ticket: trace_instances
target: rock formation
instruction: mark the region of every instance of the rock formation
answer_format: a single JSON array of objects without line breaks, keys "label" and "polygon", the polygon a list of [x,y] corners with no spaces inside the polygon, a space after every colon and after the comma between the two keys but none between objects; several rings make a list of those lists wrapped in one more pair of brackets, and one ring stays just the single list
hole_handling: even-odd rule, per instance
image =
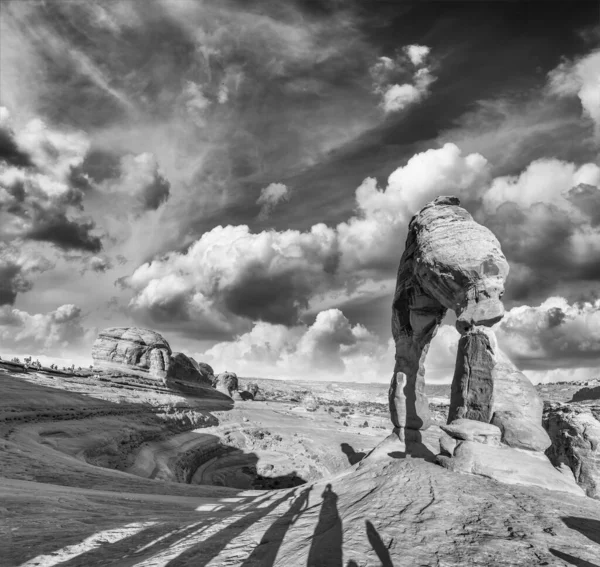
[{"label": "rock formation", "polygon": [[572,403],[566,404],[556,403],[548,404],[544,413],[544,424],[552,440],[552,446],[545,452],[556,467],[563,464],[570,468],[579,484],[589,497],[600,499],[600,401],[584,403]]},{"label": "rock formation", "polygon": [[550,446],[550,439],[541,424],[543,405],[534,387],[499,348],[491,326],[502,319],[504,310],[501,300],[509,268],[498,241],[488,229],[476,223],[468,212],[461,208],[457,197],[440,197],[427,205],[411,220],[405,250],[400,263],[393,305],[392,329],[396,347],[396,363],[389,393],[391,418],[400,439],[410,442],[421,438],[414,432],[426,429],[432,424],[425,392],[424,363],[430,343],[448,309],[454,310],[457,316],[456,327],[461,335],[451,393],[448,424],[440,441],[439,463],[448,468],[464,472],[477,472],[509,482],[531,483],[567,491],[580,492],[571,475],[555,470],[541,453]]},{"label": "rock formation", "polygon": [[199,371],[199,366],[197,362],[195,366],[193,360],[182,353],[178,352],[172,354],[169,365],[167,375],[167,379],[173,379],[202,384],[206,386],[212,387],[212,383],[208,374]]},{"label": "rock formation", "polygon": [[219,391],[235,399],[239,388],[237,375],[235,373],[226,371],[218,375],[213,383],[214,387]]},{"label": "rock formation", "polygon": [[206,363],[201,362],[197,362],[195,359],[190,357],[189,359],[199,373],[212,382],[215,377],[214,371],[212,367]]},{"label": "rock formation", "polygon": [[120,370],[144,375],[159,379],[165,379],[169,368],[171,349],[168,343],[160,334],[147,329],[122,327],[120,328],[108,328],[100,332],[92,348],[92,356],[95,368]]}]

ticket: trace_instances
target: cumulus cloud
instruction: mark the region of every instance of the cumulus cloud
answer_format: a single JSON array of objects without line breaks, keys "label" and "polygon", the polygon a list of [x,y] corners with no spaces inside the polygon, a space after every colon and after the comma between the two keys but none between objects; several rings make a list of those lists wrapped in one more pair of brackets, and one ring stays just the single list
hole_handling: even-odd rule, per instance
[{"label": "cumulus cloud", "polygon": [[[386,113],[401,111],[425,98],[429,93],[429,87],[435,80],[430,68],[426,64],[430,51],[430,47],[419,45],[404,46],[403,52],[394,59],[384,56],[380,57],[376,63],[371,67],[371,74],[374,80],[374,92],[382,97],[380,105]],[[401,83],[399,79],[406,81]]]},{"label": "cumulus cloud", "polygon": [[272,183],[263,189],[262,189],[259,197],[256,202],[256,204],[261,206],[259,214],[259,219],[263,220],[267,219],[279,203],[289,201],[291,193],[287,186],[281,183]]},{"label": "cumulus cloud", "polygon": [[516,363],[526,369],[546,369],[586,367],[592,366],[600,361],[600,300],[590,302],[570,303],[563,297],[551,297],[535,307],[525,305],[511,309],[497,326],[498,340],[502,347]]},{"label": "cumulus cloud", "polygon": [[515,176],[504,176],[495,178],[491,186],[484,194],[483,202],[487,212],[493,212],[502,204],[509,201],[522,207],[526,207],[541,202],[567,207],[569,203],[567,194],[573,187],[584,184],[596,187],[600,186],[600,167],[593,163],[589,163],[579,166],[575,164],[556,159],[540,159],[532,162],[523,172]]},{"label": "cumulus cloud", "polygon": [[[329,309],[318,313],[312,324],[289,327],[261,322],[255,323],[252,329],[230,341],[219,343],[206,351],[195,355],[200,360],[206,361],[218,368],[228,368],[244,376],[260,376],[283,379],[345,380],[356,382],[388,382],[392,374],[394,363],[394,345],[392,339],[383,341],[359,323],[353,325],[339,309]],[[427,380],[431,383],[450,383],[453,372],[459,334],[451,325],[442,325],[432,343],[426,363]]]},{"label": "cumulus cloud", "polygon": [[563,97],[578,96],[584,112],[595,123],[597,133],[600,133],[600,49],[587,55],[571,61],[565,60],[556,68],[549,73],[549,90],[552,94]]},{"label": "cumulus cloud", "polygon": [[376,273],[390,276],[399,261],[398,248],[404,241],[408,222],[414,212],[440,193],[467,195],[479,188],[489,175],[486,160],[475,153],[464,157],[456,146],[448,144],[443,147],[416,155],[404,166],[392,173],[385,189],[378,189],[375,180],[367,179],[356,191],[358,215],[334,228],[321,224],[314,225],[309,231],[265,231],[253,234],[247,226],[219,226],[206,233],[184,253],[173,252],[140,267],[124,282],[135,292],[130,307],[142,320],[160,323],[183,321],[202,332],[218,329],[231,334],[257,320],[294,326],[312,298],[326,291],[351,289]]},{"label": "cumulus cloud", "polygon": [[479,219],[495,232],[511,265],[511,275],[508,281],[509,296],[514,299],[540,299],[562,282],[593,281],[600,277],[598,266],[600,259],[600,232],[598,228],[600,209],[600,167],[593,163],[579,165],[555,159],[534,160],[520,175],[497,177],[483,195],[483,209]]},{"label": "cumulus cloud", "polygon": [[93,334],[83,326],[83,316],[80,308],[72,304],[65,304],[48,313],[29,314],[28,312],[6,306],[0,307],[0,341],[3,351],[18,350],[24,353],[35,354],[39,352],[56,354],[60,356],[61,352],[89,342]]},{"label": "cumulus cloud", "polygon": [[153,320],[170,320],[189,321],[200,330],[230,332],[242,321],[259,319],[274,323],[293,325],[297,320],[301,309],[307,306],[309,298],[323,288],[334,272],[338,257],[337,243],[335,231],[319,223],[308,232],[288,230],[283,232],[269,231],[252,234],[247,226],[219,226],[206,233],[184,253],[172,252],[161,258],[140,266],[126,282],[136,293],[129,306],[141,316],[145,311]]},{"label": "cumulus cloud", "polygon": [[353,325],[337,308],[318,313],[313,325],[288,327],[261,322],[255,324],[251,330],[232,341],[219,343],[197,357],[221,367],[234,368],[243,375],[258,375],[276,378],[333,379],[344,377],[356,381],[385,380],[391,372],[389,351],[391,344],[381,346],[378,338],[361,325]]}]

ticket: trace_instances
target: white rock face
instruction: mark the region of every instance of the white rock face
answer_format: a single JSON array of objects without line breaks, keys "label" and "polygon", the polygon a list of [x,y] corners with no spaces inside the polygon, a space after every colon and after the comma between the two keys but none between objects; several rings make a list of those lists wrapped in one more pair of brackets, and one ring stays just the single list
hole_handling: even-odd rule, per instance
[{"label": "white rock face", "polygon": [[555,465],[565,464],[571,469],[578,483],[590,498],[600,499],[600,402],[588,402],[588,403],[550,404],[546,409],[544,416],[544,424],[552,440],[552,446],[547,452],[550,459]]},{"label": "white rock face", "polygon": [[171,349],[167,341],[158,333],[147,329],[122,327],[118,328],[108,328],[100,332],[92,348],[92,357],[96,368],[120,370],[127,372],[137,373],[159,379],[165,379],[169,368]]}]

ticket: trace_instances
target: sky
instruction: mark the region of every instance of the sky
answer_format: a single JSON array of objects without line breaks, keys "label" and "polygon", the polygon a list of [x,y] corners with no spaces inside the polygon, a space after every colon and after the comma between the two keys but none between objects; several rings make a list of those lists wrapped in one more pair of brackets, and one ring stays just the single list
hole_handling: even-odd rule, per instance
[{"label": "sky", "polygon": [[[495,328],[501,347],[533,382],[586,379],[600,375],[600,8],[597,1],[520,1],[198,0],[10,0],[0,3],[0,357],[32,355],[84,365],[91,364],[91,345],[101,328],[136,325],[161,332],[172,347],[216,368],[256,377],[388,382],[395,362],[390,325],[392,292],[410,217],[437,195],[456,195],[476,220],[494,231],[511,266],[505,297],[506,316]],[[427,361],[428,382],[450,382],[459,338],[450,313],[434,339]]]}]

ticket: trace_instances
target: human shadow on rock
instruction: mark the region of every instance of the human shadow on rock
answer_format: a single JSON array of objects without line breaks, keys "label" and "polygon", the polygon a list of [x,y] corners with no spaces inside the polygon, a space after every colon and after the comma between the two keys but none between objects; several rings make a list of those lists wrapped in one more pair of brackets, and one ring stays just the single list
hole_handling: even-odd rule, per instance
[{"label": "human shadow on rock", "polygon": [[595,543],[600,545],[600,520],[589,519],[580,517],[563,517],[561,518],[565,525],[571,529],[578,531]]},{"label": "human shadow on rock", "polygon": [[268,528],[258,545],[254,549],[250,555],[241,565],[241,567],[271,567],[274,563],[281,544],[290,526],[295,523],[303,512],[308,506],[308,500],[310,491],[312,486],[302,490],[292,503],[289,509]]},{"label": "human shadow on rock", "polygon": [[167,563],[165,567],[181,567],[187,565],[192,565],[195,567],[204,567],[213,559],[234,539],[292,496],[288,491],[282,497],[272,502],[267,506],[255,510],[244,515],[236,521],[230,524],[225,526],[220,530],[207,538],[200,541],[175,558]]},{"label": "human shadow on rock", "polygon": [[353,465],[361,461],[365,456],[365,452],[356,452],[350,444],[344,442],[340,445],[342,451],[346,456],[350,465]]},{"label": "human shadow on rock", "polygon": [[116,565],[120,561],[124,561],[125,557],[132,554],[132,549],[143,549],[143,551],[135,551],[132,555],[141,561],[167,550],[199,531],[205,526],[212,523],[208,517],[202,522],[195,522],[183,527],[177,527],[173,522],[169,522],[151,526],[129,537],[113,542],[106,542],[70,559],[60,563],[61,567],[80,567],[90,565]]},{"label": "human shadow on rock", "polygon": [[367,537],[371,546],[376,553],[378,557],[382,567],[394,567],[388,549],[373,524],[368,520],[366,520],[366,527]]},{"label": "human shadow on rock", "polygon": [[600,565],[584,560],[563,552],[550,548],[549,550],[554,556],[559,558],[577,567],[600,567]]},{"label": "human shadow on rock", "polygon": [[338,496],[332,489],[332,485],[328,483],[322,495],[323,500],[317,525],[314,531],[308,557],[307,567],[342,567],[342,544],[343,540],[342,531],[342,521],[338,513],[337,504]]}]

